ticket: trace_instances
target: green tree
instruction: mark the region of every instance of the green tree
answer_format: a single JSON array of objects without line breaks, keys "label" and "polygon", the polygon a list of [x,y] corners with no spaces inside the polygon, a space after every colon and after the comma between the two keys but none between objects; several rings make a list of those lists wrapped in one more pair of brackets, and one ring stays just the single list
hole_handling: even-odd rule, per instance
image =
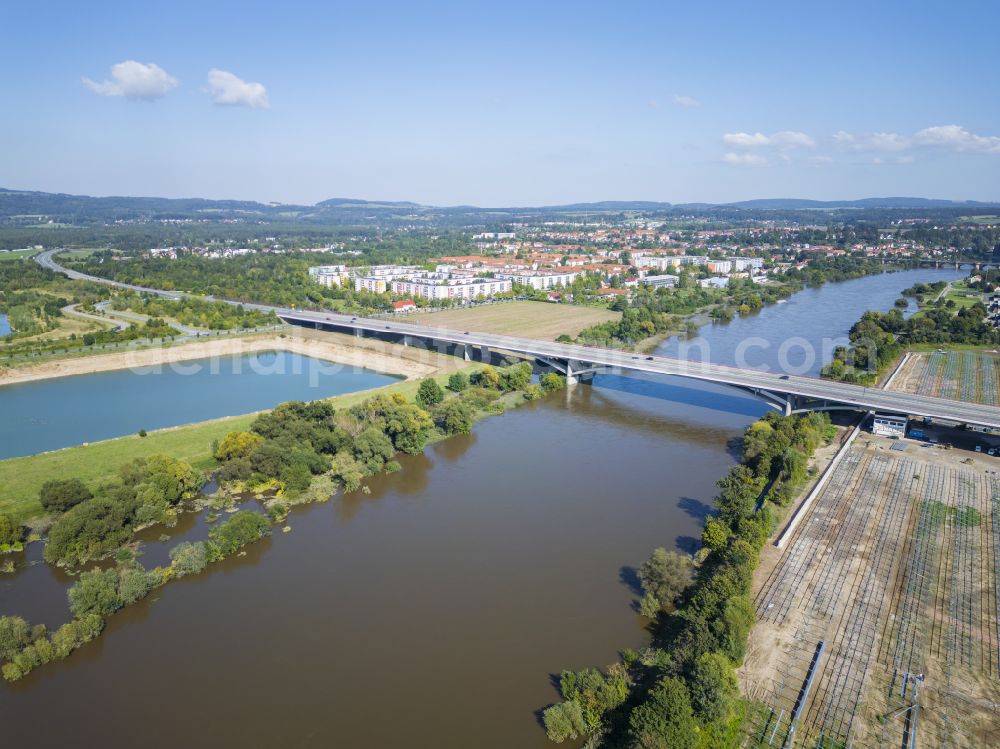
[{"label": "green tree", "polygon": [[205,542],[181,542],[170,550],[169,554],[171,561],[171,566],[177,576],[181,577],[192,574],[197,574],[204,570],[208,563],[208,555]]},{"label": "green tree", "polygon": [[551,706],[543,711],[543,720],[548,738],[555,743],[562,743],[563,741],[575,739],[587,732],[582,715],[581,706],[574,700],[569,700]]},{"label": "green tree", "polygon": [[71,612],[77,617],[93,613],[103,616],[107,616],[122,607],[118,594],[118,575],[116,569],[94,569],[81,574],[79,580],[69,589],[68,594]]},{"label": "green tree", "polygon": [[15,546],[21,542],[24,536],[24,528],[18,523],[8,514],[4,513],[0,513],[0,547],[9,546]]},{"label": "green tree", "polygon": [[565,377],[553,372],[549,372],[541,376],[539,383],[546,392],[552,392],[563,389],[566,383]]},{"label": "green tree", "polygon": [[420,384],[416,396],[416,400],[419,405],[424,408],[429,408],[442,402],[444,398],[444,393],[437,381],[432,378],[424,378]]},{"label": "green tree", "polygon": [[443,404],[436,412],[436,420],[444,431],[448,434],[465,434],[471,431],[474,421],[474,414],[469,405],[459,400],[453,399]]},{"label": "green tree", "polygon": [[715,518],[709,518],[706,523],[702,536],[702,542],[705,547],[716,552],[721,552],[726,546],[731,534],[729,527],[724,523]]},{"label": "green tree", "polygon": [[712,722],[724,720],[729,716],[738,697],[738,685],[732,667],[727,659],[719,653],[705,653],[698,658],[688,680],[688,688],[692,707],[696,716],[704,722]]},{"label": "green tree", "polygon": [[668,551],[662,547],[656,549],[648,560],[642,563],[639,569],[639,574],[644,590],[653,596],[660,605],[661,609],[668,612],[672,610],[681,594],[691,583],[693,578],[693,562],[690,556],[673,551]]},{"label": "green tree", "polygon": [[264,439],[261,435],[253,432],[242,431],[228,433],[214,451],[214,457],[221,462],[236,458],[246,458]]},{"label": "green tree", "polygon": [[72,507],[92,498],[92,494],[85,484],[77,478],[69,479],[53,479],[45,482],[39,492],[40,503],[46,511],[61,513],[67,511]]},{"label": "green tree", "polygon": [[11,660],[15,654],[25,647],[31,641],[29,624],[23,618],[14,616],[0,616],[0,660]]},{"label": "green tree", "polygon": [[232,515],[228,520],[209,530],[210,558],[220,559],[239,551],[242,547],[254,542],[270,534],[271,526],[267,518],[258,512],[243,510]]},{"label": "green tree", "polygon": [[630,730],[635,746],[641,749],[676,749],[695,746],[697,738],[697,725],[694,719],[690,698],[683,682],[674,677],[667,677],[659,682],[650,692],[647,700],[632,710],[629,720]]},{"label": "green tree", "polygon": [[451,374],[448,381],[448,389],[454,392],[460,392],[466,389],[469,385],[469,377],[463,372],[456,372]]}]

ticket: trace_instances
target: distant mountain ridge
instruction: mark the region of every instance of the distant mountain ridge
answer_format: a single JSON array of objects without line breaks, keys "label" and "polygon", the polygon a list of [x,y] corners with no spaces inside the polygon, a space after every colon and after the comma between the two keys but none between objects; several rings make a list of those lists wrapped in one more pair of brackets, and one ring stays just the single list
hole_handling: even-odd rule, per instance
[{"label": "distant mountain ridge", "polygon": [[29,224],[38,217],[53,221],[73,224],[128,220],[218,220],[228,218],[257,218],[263,221],[292,221],[354,223],[378,219],[390,221],[427,220],[436,216],[454,221],[460,217],[490,222],[509,220],[515,216],[526,218],[562,214],[601,214],[631,212],[669,212],[675,214],[704,211],[789,211],[875,209],[978,209],[1000,207],[1000,203],[943,200],[914,197],[890,197],[840,201],[822,201],[790,198],[749,200],[726,203],[696,203],[676,204],[654,201],[605,201],[529,207],[430,206],[410,201],[377,201],[348,198],[332,198],[313,205],[302,205],[214,199],[113,196],[96,197],[0,188],[0,222]]}]

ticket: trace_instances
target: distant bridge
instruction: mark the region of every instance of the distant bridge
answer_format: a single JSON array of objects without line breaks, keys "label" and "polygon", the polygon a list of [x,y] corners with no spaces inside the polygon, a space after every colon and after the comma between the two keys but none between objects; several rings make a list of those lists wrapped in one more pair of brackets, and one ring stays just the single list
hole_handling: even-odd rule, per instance
[{"label": "distant bridge", "polygon": [[[753,394],[785,414],[799,413],[812,410],[856,410],[895,413],[974,426],[1000,429],[1000,408],[930,396],[888,391],[816,378],[776,373],[584,346],[471,331],[460,331],[388,319],[380,320],[333,313],[303,311],[266,305],[217,300],[254,309],[273,312],[286,322],[303,327],[375,337],[406,345],[418,345],[489,362],[493,351],[507,352],[531,358],[565,375],[572,382],[589,380],[598,372],[631,371],[688,378],[725,385]],[[154,289],[116,282],[66,269],[53,259],[56,249],[35,256],[39,264],[70,277],[172,298],[185,297],[185,293]]]}]

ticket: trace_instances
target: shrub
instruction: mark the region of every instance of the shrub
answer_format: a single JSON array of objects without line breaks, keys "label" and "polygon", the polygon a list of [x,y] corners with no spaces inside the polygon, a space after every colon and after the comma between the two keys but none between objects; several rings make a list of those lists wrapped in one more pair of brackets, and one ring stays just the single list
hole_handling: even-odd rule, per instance
[{"label": "shrub", "polygon": [[725,548],[728,542],[731,532],[728,526],[724,523],[714,518],[709,518],[706,523],[705,528],[702,534],[702,542],[705,547],[714,551],[718,552]]},{"label": "shrub", "polygon": [[133,563],[117,568],[117,585],[118,601],[120,606],[127,606],[145,597],[152,587],[150,573],[138,563]]},{"label": "shrub", "polygon": [[525,399],[531,401],[540,399],[544,395],[544,391],[540,384],[530,384],[525,387],[524,395]]},{"label": "shrub", "polygon": [[302,463],[296,463],[283,469],[280,477],[285,486],[285,490],[292,494],[299,494],[309,489],[312,482],[312,474],[308,466]]},{"label": "shrub", "polygon": [[352,492],[360,488],[361,482],[365,475],[364,467],[350,454],[345,451],[337,454],[331,462],[331,475],[342,484],[345,492]]},{"label": "shrub", "polygon": [[260,444],[264,441],[264,437],[254,432],[242,431],[228,433],[214,451],[214,457],[221,462],[227,461],[236,458],[245,458]]},{"label": "shrub", "polygon": [[551,372],[541,376],[539,382],[544,391],[548,392],[552,392],[563,389],[565,387],[566,381],[565,377],[556,373]]},{"label": "shrub", "polygon": [[24,537],[24,528],[18,523],[8,514],[0,513],[0,547],[8,546],[12,547],[20,544]]},{"label": "shrub", "polygon": [[738,687],[735,675],[727,659],[719,653],[705,653],[698,658],[687,681],[692,707],[695,714],[704,722],[721,721],[728,717],[738,697]]},{"label": "shrub", "polygon": [[120,492],[115,497],[107,496],[98,497],[73,507],[58,519],[50,530],[44,553],[45,561],[54,564],[76,564],[111,551],[127,541],[130,535],[130,528],[137,508],[134,496],[130,499],[127,492]]},{"label": "shrub", "polygon": [[177,576],[181,577],[192,574],[197,574],[204,570],[208,563],[208,554],[205,542],[183,542],[172,548],[169,553],[172,568]]},{"label": "shrub", "polygon": [[444,392],[438,383],[432,378],[425,378],[420,384],[416,396],[416,402],[421,406],[425,408],[429,408],[442,402],[444,398]]},{"label": "shrub", "polygon": [[639,574],[644,590],[654,597],[663,611],[671,611],[682,593],[691,584],[693,573],[693,562],[689,556],[662,548],[656,548],[648,560],[641,564]]},{"label": "shrub", "polygon": [[447,388],[454,392],[460,392],[465,390],[469,385],[469,377],[463,372],[456,372],[449,376]]},{"label": "shrub", "polygon": [[371,426],[362,431],[354,440],[354,455],[359,462],[363,464],[368,474],[373,474],[379,472],[386,461],[392,458],[395,452],[392,441],[381,429]]},{"label": "shrub", "polygon": [[0,616],[0,660],[9,660],[31,641],[29,624],[23,618],[14,616]]},{"label": "shrub", "polygon": [[496,390],[501,388],[501,379],[499,373],[491,366],[487,366],[482,369],[475,372],[470,376],[470,380],[471,384],[481,387]]},{"label": "shrub", "polygon": [[446,434],[465,434],[471,431],[474,421],[474,415],[472,409],[465,403],[459,400],[450,400],[439,407],[436,414],[436,420]]},{"label": "shrub", "polygon": [[271,527],[266,517],[257,512],[244,510],[234,514],[228,520],[209,530],[210,558],[221,559],[229,555],[269,534]]},{"label": "shrub", "polygon": [[664,679],[650,691],[648,699],[633,710],[629,720],[631,734],[634,740],[634,746],[643,749],[671,749],[695,746],[697,729],[689,696],[685,684],[673,676]]},{"label": "shrub", "polygon": [[560,743],[569,739],[576,739],[587,732],[583,719],[581,706],[574,700],[555,704],[543,711],[543,720],[548,738],[555,743]]},{"label": "shrub", "polygon": [[72,507],[92,498],[92,493],[83,482],[75,478],[70,479],[53,479],[44,483],[39,492],[40,503],[46,511],[51,512],[63,513]]},{"label": "shrub", "polygon": [[71,612],[77,617],[92,613],[104,616],[111,614],[121,607],[117,588],[118,576],[116,570],[112,569],[103,570],[96,569],[81,574],[80,579],[69,589],[68,594]]}]

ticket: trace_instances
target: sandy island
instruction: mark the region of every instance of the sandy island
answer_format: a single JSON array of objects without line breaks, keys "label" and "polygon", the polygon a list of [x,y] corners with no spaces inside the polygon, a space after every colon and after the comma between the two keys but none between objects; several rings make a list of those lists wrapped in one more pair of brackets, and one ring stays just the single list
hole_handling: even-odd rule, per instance
[{"label": "sandy island", "polygon": [[19,383],[75,375],[167,364],[206,358],[239,355],[265,351],[286,351],[351,367],[363,367],[382,373],[402,376],[407,379],[432,375],[444,370],[452,372],[465,364],[459,359],[423,349],[405,347],[370,339],[358,339],[349,335],[294,329],[283,336],[271,333],[256,336],[196,341],[162,347],[54,360],[12,369],[0,368],[0,385]]}]

